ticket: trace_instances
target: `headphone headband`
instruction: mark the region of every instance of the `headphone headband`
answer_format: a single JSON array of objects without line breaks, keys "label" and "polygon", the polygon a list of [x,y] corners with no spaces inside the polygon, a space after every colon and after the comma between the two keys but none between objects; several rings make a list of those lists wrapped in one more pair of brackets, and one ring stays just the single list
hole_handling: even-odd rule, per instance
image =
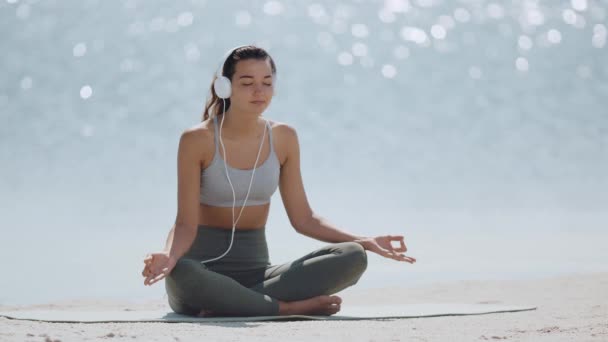
[{"label": "headphone headband", "polygon": [[237,46],[227,51],[219,67],[216,71],[216,75],[218,78],[224,76],[222,75],[225,64],[228,58],[235,50],[240,48],[243,47],[250,46],[248,45],[239,45],[241,46]]}]

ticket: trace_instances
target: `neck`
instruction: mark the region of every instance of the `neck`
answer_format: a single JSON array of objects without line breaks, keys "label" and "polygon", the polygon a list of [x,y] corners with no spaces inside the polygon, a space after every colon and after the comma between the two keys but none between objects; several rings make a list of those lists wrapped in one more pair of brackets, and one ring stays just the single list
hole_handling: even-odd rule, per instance
[{"label": "neck", "polygon": [[[222,127],[222,136],[232,138],[244,138],[244,139],[257,137],[262,133],[259,127],[260,115],[253,115],[249,113],[234,111],[230,108],[225,114],[217,116],[218,126]],[[221,124],[223,119],[223,125]]]}]

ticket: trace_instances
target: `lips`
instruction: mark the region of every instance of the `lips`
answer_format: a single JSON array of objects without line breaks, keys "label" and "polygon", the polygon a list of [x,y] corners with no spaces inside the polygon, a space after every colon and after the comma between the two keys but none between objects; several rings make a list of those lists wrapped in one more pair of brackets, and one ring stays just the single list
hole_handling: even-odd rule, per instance
[{"label": "lips", "polygon": [[258,104],[262,104],[266,102],[261,100],[260,100],[258,101],[251,101],[251,103]]}]

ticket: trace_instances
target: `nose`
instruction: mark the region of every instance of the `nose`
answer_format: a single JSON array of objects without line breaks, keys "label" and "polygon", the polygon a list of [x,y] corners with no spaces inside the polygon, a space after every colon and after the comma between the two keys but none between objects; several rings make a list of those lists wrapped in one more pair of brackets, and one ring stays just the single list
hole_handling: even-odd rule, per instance
[{"label": "nose", "polygon": [[264,87],[265,86],[261,85],[258,84],[254,86],[254,91],[255,93],[259,93],[264,91]]}]

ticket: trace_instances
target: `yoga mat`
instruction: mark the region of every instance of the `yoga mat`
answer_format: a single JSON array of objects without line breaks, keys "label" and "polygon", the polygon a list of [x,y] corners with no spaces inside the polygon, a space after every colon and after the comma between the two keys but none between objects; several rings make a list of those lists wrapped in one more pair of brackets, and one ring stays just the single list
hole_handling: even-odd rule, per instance
[{"label": "yoga mat", "polygon": [[195,317],[177,314],[166,310],[143,311],[139,310],[88,311],[60,310],[32,310],[0,311],[0,315],[12,319],[52,322],[99,323],[110,322],[238,322],[261,321],[308,320],[355,320],[378,319],[413,318],[486,314],[535,310],[537,307],[525,306],[488,304],[425,303],[422,304],[385,305],[343,306],[338,314],[330,316],[302,315],[269,316],[233,317]]}]

